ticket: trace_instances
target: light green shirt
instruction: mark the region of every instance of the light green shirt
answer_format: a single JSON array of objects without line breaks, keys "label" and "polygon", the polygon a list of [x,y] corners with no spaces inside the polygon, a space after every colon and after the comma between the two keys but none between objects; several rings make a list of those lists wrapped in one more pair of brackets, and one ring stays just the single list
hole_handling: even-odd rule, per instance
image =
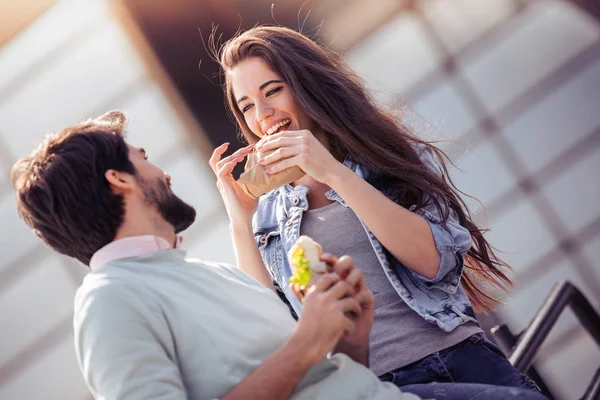
[{"label": "light green shirt", "polygon": [[[285,305],[278,299],[277,295],[234,267],[188,259],[183,250],[165,250],[142,256],[110,261],[88,274],[76,295],[74,321],[76,354],[85,379],[96,399],[214,399],[225,394],[246,377],[286,341],[296,324]],[[403,394],[392,384],[380,382],[368,369],[345,356],[338,354],[315,365],[295,389],[292,399],[417,399],[415,395]]]}]

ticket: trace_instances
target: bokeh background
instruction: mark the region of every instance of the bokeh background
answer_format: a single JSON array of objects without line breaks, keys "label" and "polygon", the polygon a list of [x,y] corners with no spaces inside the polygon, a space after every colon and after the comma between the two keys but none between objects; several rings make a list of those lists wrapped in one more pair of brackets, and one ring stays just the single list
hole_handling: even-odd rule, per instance
[{"label": "bokeh background", "polygon": [[[115,108],[126,111],[130,117],[128,140],[145,148],[152,160],[171,174],[174,191],[198,209],[198,221],[183,237],[190,256],[234,263],[227,218],[207,162],[212,149],[224,141],[235,141],[236,129],[225,112],[218,69],[204,48],[214,22],[226,40],[238,29],[261,23],[277,23],[309,33],[345,56],[382,103],[415,110],[418,130],[431,139],[451,139],[443,145],[458,165],[452,172],[458,187],[482,201],[486,212],[474,201],[466,199],[478,221],[489,230],[488,237],[515,269],[518,285],[496,313],[481,317],[485,328],[503,322],[516,333],[525,328],[553,285],[562,278],[575,283],[598,310],[600,303],[600,4],[594,1],[522,0],[353,0],[287,1],[203,0],[143,1],[139,0],[0,0],[0,345],[0,400],[41,399],[82,400],[91,399],[77,366],[72,343],[72,305],[74,292],[87,272],[83,265],[50,252],[18,218],[8,175],[13,162],[31,151],[46,133]],[[534,363],[557,399],[578,399],[600,363],[600,350],[567,310]]]}]

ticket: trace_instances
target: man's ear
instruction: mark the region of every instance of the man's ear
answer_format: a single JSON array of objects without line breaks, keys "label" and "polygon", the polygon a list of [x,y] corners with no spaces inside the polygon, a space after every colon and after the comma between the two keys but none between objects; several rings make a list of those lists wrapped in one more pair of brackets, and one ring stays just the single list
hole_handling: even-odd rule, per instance
[{"label": "man's ear", "polygon": [[110,169],[105,172],[105,177],[110,185],[112,190],[118,193],[122,193],[128,191],[133,190],[135,186],[135,183],[132,175],[112,169]]}]

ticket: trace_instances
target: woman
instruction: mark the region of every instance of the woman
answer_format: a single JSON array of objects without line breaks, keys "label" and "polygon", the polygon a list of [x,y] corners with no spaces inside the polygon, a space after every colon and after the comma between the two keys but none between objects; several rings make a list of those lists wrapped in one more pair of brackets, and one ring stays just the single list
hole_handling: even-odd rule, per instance
[{"label": "woman", "polygon": [[[284,294],[296,313],[300,313],[302,307],[289,288],[290,269],[285,254],[302,233],[314,237],[328,253],[351,255],[376,298],[374,323],[370,338],[368,365],[379,377],[424,397],[433,394],[430,382],[461,382],[451,390],[473,390],[473,384],[486,384],[490,390],[506,390],[509,386],[536,389],[534,383],[511,366],[499,349],[484,336],[473,312],[490,310],[498,302],[483,290],[482,286],[502,288],[511,282],[502,270],[506,265],[495,256],[483,233],[474,223],[449,179],[441,151],[417,137],[389,113],[376,106],[357,77],[337,55],[298,33],[282,27],[256,27],[230,40],[221,49],[220,62],[225,74],[225,90],[229,106],[249,146],[221,159],[227,148],[225,144],[216,149],[211,160],[218,178],[218,184],[229,215],[238,265],[268,288],[274,285]],[[298,165],[306,174],[303,178],[265,194],[258,201],[247,195],[231,176],[232,169],[246,157],[261,138],[258,151],[277,150],[259,161],[271,174]]]}]

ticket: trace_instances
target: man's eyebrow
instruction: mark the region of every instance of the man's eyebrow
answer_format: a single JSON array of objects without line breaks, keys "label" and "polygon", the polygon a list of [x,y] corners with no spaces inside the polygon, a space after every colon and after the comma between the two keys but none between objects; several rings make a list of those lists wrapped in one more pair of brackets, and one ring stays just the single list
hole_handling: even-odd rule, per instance
[{"label": "man's eyebrow", "polygon": [[[259,87],[259,91],[261,91],[265,88],[271,84],[278,83],[283,83],[283,81],[281,80],[277,80],[273,79],[275,80],[270,80],[264,83]],[[248,99],[248,96],[244,96],[237,100],[237,104],[238,104],[243,101]]]}]

